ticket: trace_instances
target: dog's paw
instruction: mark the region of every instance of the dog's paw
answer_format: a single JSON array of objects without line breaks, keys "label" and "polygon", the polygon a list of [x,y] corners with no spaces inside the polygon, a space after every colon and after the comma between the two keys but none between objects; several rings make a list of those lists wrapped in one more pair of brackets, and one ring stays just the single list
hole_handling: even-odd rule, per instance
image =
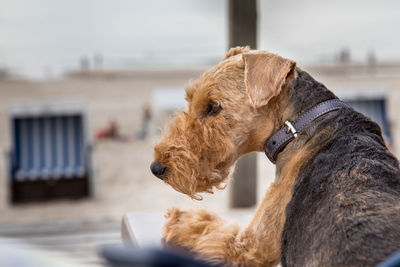
[{"label": "dog's paw", "polygon": [[200,239],[210,233],[210,232],[218,230],[219,226],[224,223],[217,215],[208,211],[200,209],[196,209],[184,211],[177,208],[172,208],[165,214],[166,222],[163,229],[163,236],[165,241],[191,249],[195,248],[197,243],[202,240]]}]

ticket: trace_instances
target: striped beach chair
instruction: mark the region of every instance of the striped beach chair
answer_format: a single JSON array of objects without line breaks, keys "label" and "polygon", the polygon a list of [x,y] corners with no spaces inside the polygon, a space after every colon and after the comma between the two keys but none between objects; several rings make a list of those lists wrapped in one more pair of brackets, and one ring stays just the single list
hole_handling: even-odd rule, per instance
[{"label": "striped beach chair", "polygon": [[380,125],[384,139],[389,147],[393,144],[393,139],[391,131],[390,123],[388,118],[387,105],[387,100],[385,90],[377,88],[377,89],[366,91],[361,91],[355,90],[340,94],[339,97],[349,104],[356,110],[360,112],[369,117]]},{"label": "striped beach chair", "polygon": [[378,97],[380,98],[370,99],[348,100],[347,102],[356,110],[366,115],[376,122],[381,126],[383,135],[385,140],[388,144],[392,144],[392,138],[387,114],[386,101],[385,97]]},{"label": "striped beach chair", "polygon": [[49,104],[14,104],[10,109],[10,117],[12,144],[10,156],[10,177],[11,201],[15,203],[20,202],[40,201],[61,198],[74,198],[90,196],[92,191],[90,146],[87,137],[86,120],[84,104],[77,102],[61,102]]}]

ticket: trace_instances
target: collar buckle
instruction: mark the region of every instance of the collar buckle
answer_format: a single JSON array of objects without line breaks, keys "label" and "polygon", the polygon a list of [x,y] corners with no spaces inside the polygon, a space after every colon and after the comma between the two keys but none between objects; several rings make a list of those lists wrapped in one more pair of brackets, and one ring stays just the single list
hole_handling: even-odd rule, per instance
[{"label": "collar buckle", "polygon": [[297,130],[292,123],[288,120],[286,120],[285,123],[288,128],[287,133],[291,132],[293,134],[294,138],[297,138],[298,136],[298,132]]},{"label": "collar buckle", "polygon": [[344,108],[348,108],[349,106],[343,102],[338,99],[332,99],[320,103],[315,106],[301,115],[298,120],[294,123],[290,122],[289,120],[285,121],[285,125],[277,131],[277,132],[267,139],[264,145],[264,150],[267,156],[271,161],[273,163],[275,163],[278,155],[286,146],[290,142],[294,139],[299,137],[298,131],[302,131],[305,127],[316,119],[330,112]]}]

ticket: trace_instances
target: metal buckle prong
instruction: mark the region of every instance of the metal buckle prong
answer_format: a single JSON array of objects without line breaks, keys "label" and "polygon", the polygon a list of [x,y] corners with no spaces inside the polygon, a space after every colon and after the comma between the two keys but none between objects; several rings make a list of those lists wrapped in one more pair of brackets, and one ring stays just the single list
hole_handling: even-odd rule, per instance
[{"label": "metal buckle prong", "polygon": [[288,128],[288,132],[290,132],[295,136],[293,137],[297,138],[298,134],[297,130],[291,122],[287,120],[286,122],[285,120],[285,124],[286,124]]}]

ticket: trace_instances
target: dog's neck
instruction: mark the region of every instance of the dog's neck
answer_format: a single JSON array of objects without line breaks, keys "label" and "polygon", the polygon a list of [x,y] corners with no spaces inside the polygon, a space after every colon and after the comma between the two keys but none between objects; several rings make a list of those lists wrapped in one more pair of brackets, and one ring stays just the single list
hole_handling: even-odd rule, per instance
[{"label": "dog's neck", "polygon": [[[288,84],[284,87],[279,95],[271,99],[267,105],[257,111],[257,115],[253,119],[252,124],[258,127],[251,129],[248,142],[244,143],[239,149],[240,154],[256,151],[263,152],[265,143],[270,137],[285,125],[285,121],[296,122],[302,114],[320,103],[337,97],[322,84],[316,81],[307,73],[297,68],[295,74],[295,78]],[[277,168],[281,158],[288,158],[284,155],[288,151],[293,151],[288,153],[290,157],[294,152],[295,148],[303,146],[310,139],[302,136],[289,144],[280,154],[277,160]]]},{"label": "dog's neck", "polygon": [[[329,100],[338,98],[322,84],[316,81],[307,73],[296,68],[296,77],[285,89],[272,105],[275,105],[272,110],[273,115],[275,119],[272,132],[267,135],[267,139],[270,137],[285,125],[285,121],[296,122],[302,114],[312,109],[320,103]],[[315,139],[322,143],[326,138],[322,137],[329,134],[323,131],[321,132],[316,131],[318,123],[316,122],[310,126],[306,126],[307,134],[299,134],[299,137],[289,143],[279,154],[276,160],[277,173],[284,168],[299,153],[303,153],[310,154],[307,147],[311,146],[315,147]],[[329,114],[324,116],[330,117],[333,114]]]},{"label": "dog's neck", "polygon": [[281,151],[285,149],[288,144],[296,139],[301,137],[304,133],[304,130],[307,128],[317,120],[329,113],[337,110],[343,108],[348,107],[348,105],[338,99],[332,99],[320,103],[309,110],[302,114],[296,122],[288,120],[285,121],[285,125],[281,128],[266,141],[264,147],[265,153],[271,162],[275,163],[278,156]]}]

